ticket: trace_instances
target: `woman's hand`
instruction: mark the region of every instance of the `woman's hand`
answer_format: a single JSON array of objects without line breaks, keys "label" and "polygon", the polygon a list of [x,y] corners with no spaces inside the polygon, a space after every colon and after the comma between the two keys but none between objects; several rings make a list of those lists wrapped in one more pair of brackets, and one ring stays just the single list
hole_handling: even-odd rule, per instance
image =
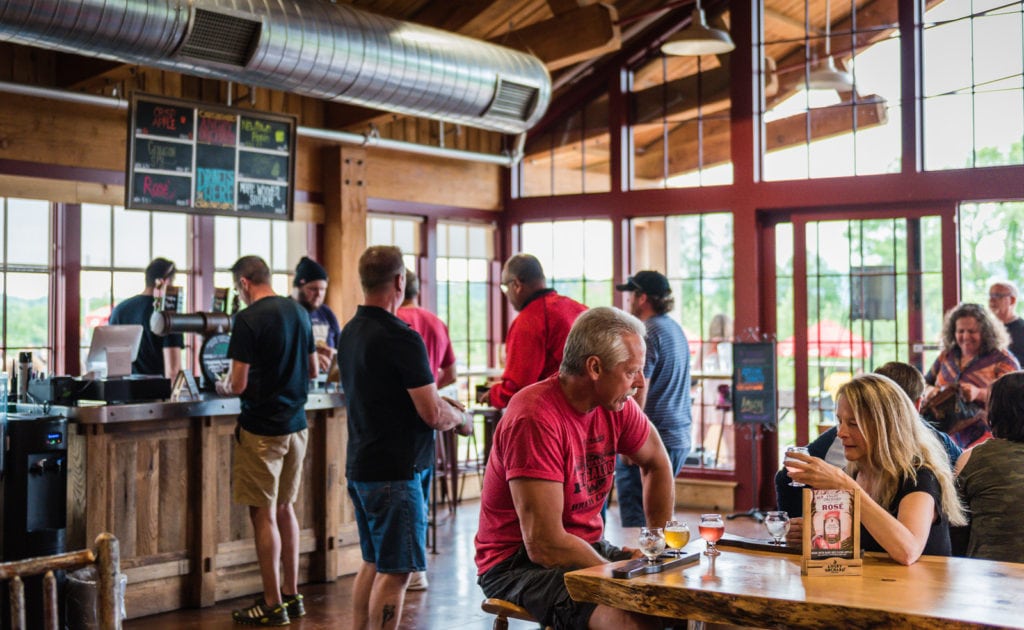
[{"label": "woman's hand", "polygon": [[795,517],[790,519],[790,527],[786,535],[786,545],[790,547],[802,547],[802,529],[803,517]]},{"label": "woman's hand", "polygon": [[968,402],[986,402],[988,397],[989,388],[961,382],[960,384],[960,389],[963,399]]},{"label": "woman's hand", "polygon": [[834,466],[816,457],[796,452],[787,452],[785,456],[787,467],[796,469],[789,472],[790,478],[813,488],[828,489],[854,490],[857,486],[855,481],[841,469]]}]

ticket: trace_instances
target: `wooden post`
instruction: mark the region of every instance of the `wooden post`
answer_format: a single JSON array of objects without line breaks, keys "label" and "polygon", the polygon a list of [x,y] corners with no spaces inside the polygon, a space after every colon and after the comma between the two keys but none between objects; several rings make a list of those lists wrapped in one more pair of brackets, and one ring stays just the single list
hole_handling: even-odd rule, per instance
[{"label": "wooden post", "polygon": [[341,514],[343,495],[341,484],[339,465],[341,461],[342,437],[340,430],[340,420],[335,410],[324,410],[316,413],[312,434],[314,438],[311,442],[317,450],[315,454],[317,491],[316,495],[324,499],[318,502],[317,512],[321,512],[315,519],[316,537],[319,544],[313,558],[317,561],[311,568],[311,578],[320,581],[333,581],[340,575],[341,571],[338,532],[341,526]]},{"label": "wooden post", "polygon": [[98,620],[100,627],[104,630],[121,630],[120,608],[117,604],[117,595],[120,557],[118,540],[112,534],[103,533],[96,537],[97,550]]},{"label": "wooden post", "polygon": [[324,232],[323,264],[330,278],[330,287],[325,300],[342,324],[354,315],[358,304],[362,303],[362,294],[358,274],[358,259],[366,247],[367,197],[367,158],[365,149],[342,147],[323,148]]},{"label": "wooden post", "polygon": [[196,534],[193,543],[193,578],[192,605],[199,607],[212,606],[216,600],[216,574],[218,493],[208,490],[217,487],[218,475],[217,459],[218,453],[218,433],[216,424],[211,416],[196,419],[195,438],[199,445],[198,470],[198,488],[205,489],[197,501],[192,504],[196,511],[193,522]]}]

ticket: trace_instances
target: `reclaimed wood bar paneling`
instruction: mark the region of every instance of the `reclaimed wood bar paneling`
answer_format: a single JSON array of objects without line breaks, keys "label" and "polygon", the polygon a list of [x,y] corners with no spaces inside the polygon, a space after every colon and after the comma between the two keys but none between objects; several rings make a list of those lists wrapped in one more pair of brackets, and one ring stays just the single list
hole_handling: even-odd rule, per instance
[{"label": "reclaimed wood bar paneling", "polygon": [[[229,414],[222,405],[209,415],[183,413],[182,409],[167,411],[164,417],[90,422],[88,417],[78,419],[69,444],[68,548],[82,548],[100,532],[109,531],[120,540],[122,570],[129,576],[125,607],[132,618],[180,608],[208,606],[220,600],[260,592],[261,586],[248,508],[231,501],[231,462],[237,411]],[[346,415],[336,394],[307,411],[311,436],[304,466],[302,490],[295,507],[300,525],[300,581],[327,581],[357,570],[359,557],[356,536],[339,536],[352,512],[340,487],[344,453],[341,443],[327,443],[341,438]],[[343,548],[355,545],[355,555]],[[338,504],[327,508],[324,501],[333,501]]]}]

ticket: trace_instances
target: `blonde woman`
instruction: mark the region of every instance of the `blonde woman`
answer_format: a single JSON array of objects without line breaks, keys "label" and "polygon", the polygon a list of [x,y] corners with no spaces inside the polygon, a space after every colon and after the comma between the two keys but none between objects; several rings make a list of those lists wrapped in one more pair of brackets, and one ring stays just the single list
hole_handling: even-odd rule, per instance
[{"label": "blonde woman", "polygon": [[[811,487],[861,491],[862,548],[867,551],[885,551],[895,561],[905,565],[913,564],[922,555],[951,555],[949,525],[965,525],[967,520],[955,488],[947,454],[938,439],[920,421],[915,407],[904,391],[890,379],[877,374],[864,374],[843,385],[837,393],[838,438],[842,441],[848,465],[843,470],[814,457],[797,453],[789,454],[790,465],[800,469],[790,477]],[[788,540],[800,541],[801,519],[795,519]]]}]

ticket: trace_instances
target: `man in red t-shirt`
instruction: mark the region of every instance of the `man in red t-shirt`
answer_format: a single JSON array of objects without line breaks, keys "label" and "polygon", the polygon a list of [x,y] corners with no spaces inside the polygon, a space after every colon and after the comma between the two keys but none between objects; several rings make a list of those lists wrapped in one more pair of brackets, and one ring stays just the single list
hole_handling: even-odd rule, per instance
[{"label": "man in red t-shirt", "polygon": [[643,384],[645,327],[638,319],[616,308],[598,307],[579,316],[569,333],[559,373],[516,393],[497,427],[484,479],[478,533],[475,538],[478,581],[486,596],[501,598],[524,607],[543,624],[560,628],[661,628],[659,621],[610,607],[572,601],[562,579],[566,571],[639,556],[639,550],[620,549],[603,540],[603,523],[600,512],[612,485],[616,454],[626,455],[641,468],[647,523],[664,523],[673,515],[674,491],[671,463],[659,436],[632,397]]},{"label": "man in red t-shirt", "polygon": [[513,308],[519,313],[510,326],[506,340],[506,358],[504,371],[500,381],[478,396],[478,402],[500,409],[506,407],[513,394],[525,387],[557,373],[561,362],[566,338],[573,323],[586,306],[547,287],[543,269],[537,258],[529,254],[516,254],[505,263],[501,277],[501,287]]},{"label": "man in red t-shirt", "polygon": [[397,310],[395,315],[410,325],[423,339],[427,350],[428,360],[435,375],[437,388],[442,389],[456,381],[456,360],[446,325],[438,316],[417,305],[416,301],[419,294],[419,280],[416,273],[406,268],[406,285],[403,302]]}]

